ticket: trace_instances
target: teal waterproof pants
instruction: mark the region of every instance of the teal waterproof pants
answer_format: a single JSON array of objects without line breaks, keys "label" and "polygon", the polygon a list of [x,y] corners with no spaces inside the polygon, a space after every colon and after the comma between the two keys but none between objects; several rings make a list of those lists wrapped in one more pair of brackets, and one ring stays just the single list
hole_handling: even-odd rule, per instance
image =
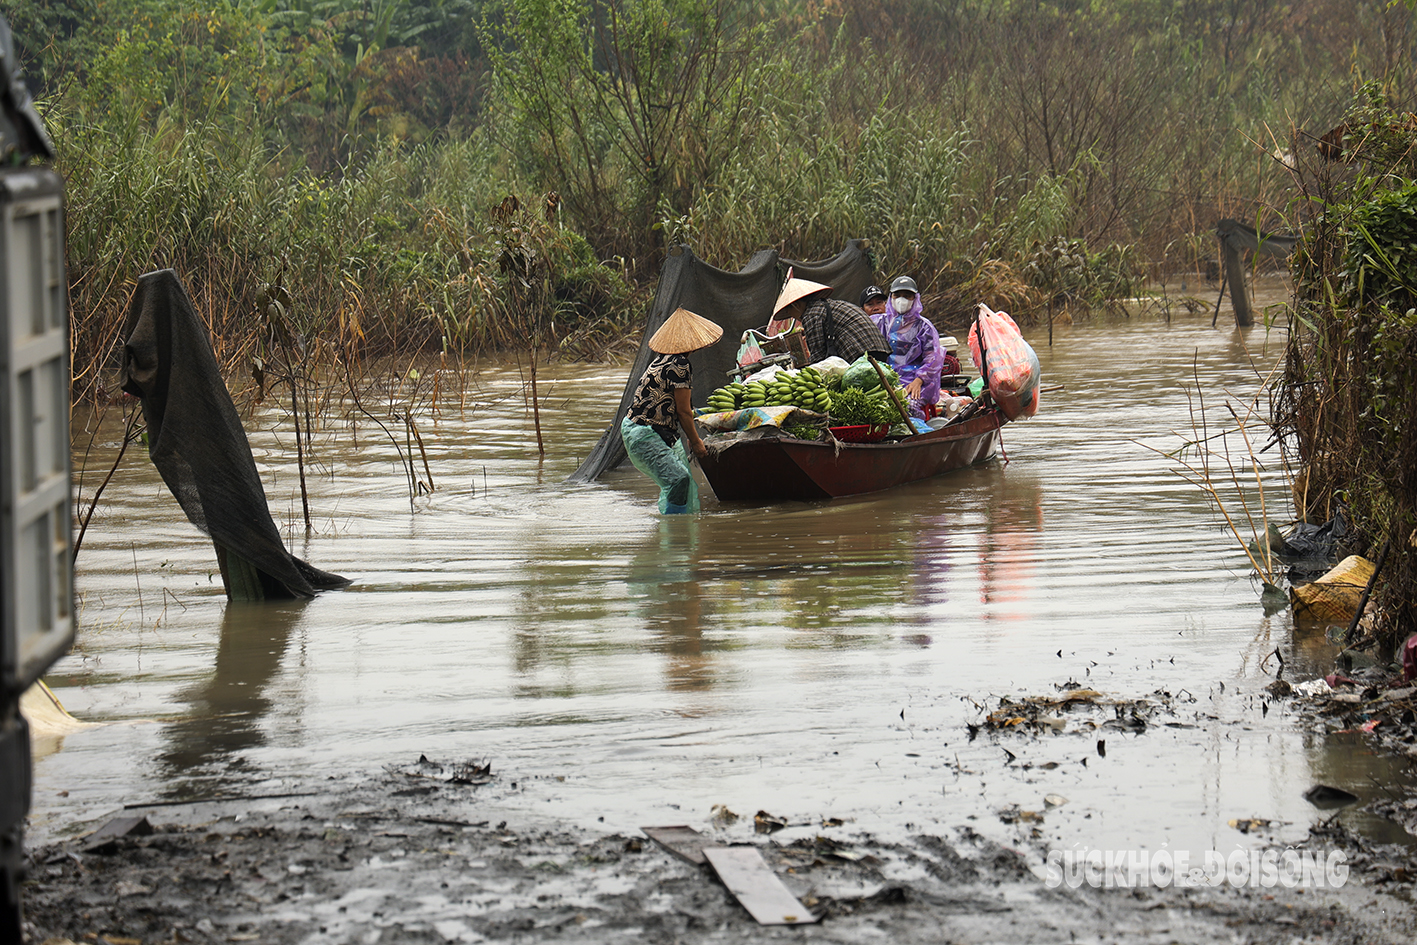
[{"label": "teal waterproof pants", "polygon": [[663,514],[697,513],[700,509],[697,485],[690,470],[688,453],[681,439],[673,448],[669,447],[654,429],[647,425],[636,423],[627,416],[621,423],[621,434],[627,453],[635,467],[651,478],[660,486],[659,511]]}]

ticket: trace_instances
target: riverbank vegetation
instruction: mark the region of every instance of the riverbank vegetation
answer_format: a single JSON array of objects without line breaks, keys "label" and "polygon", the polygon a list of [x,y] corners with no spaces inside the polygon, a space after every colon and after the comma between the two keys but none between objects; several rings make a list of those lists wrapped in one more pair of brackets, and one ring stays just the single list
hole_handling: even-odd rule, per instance
[{"label": "riverbank vegetation", "polygon": [[1295,505],[1301,517],[1319,524],[1342,512],[1353,526],[1351,549],[1381,564],[1374,599],[1380,618],[1372,636],[1387,651],[1417,630],[1417,252],[1417,114],[1395,107],[1377,84],[1371,84],[1330,144],[1326,160],[1314,161],[1298,175],[1306,202],[1319,210],[1299,223],[1303,238],[1295,258],[1296,306],[1273,418],[1294,478]]},{"label": "riverbank vegetation", "polygon": [[638,324],[667,245],[685,241],[711,263],[734,270],[764,246],[801,260],[832,256],[849,237],[869,237],[883,273],[913,272],[945,323],[980,297],[1027,320],[1060,306],[1087,306],[1135,292],[1146,276],[1202,267],[1214,254],[1213,221],[1228,216],[1268,226],[1295,204],[1288,158],[1339,122],[1361,80],[1377,80],[1394,102],[1411,102],[1416,88],[1413,10],[1384,0],[1224,0],[1077,2],[1069,0],[865,0],[322,0],[22,0],[6,5],[24,66],[59,150],[57,165],[68,181],[71,290],[79,393],[98,393],[133,278],[149,268],[177,268],[212,325],[225,364],[245,369],[262,326],[255,299],[261,286],[280,283],[301,336],[337,359],[408,350],[482,350],[537,341],[566,355],[597,354]]}]

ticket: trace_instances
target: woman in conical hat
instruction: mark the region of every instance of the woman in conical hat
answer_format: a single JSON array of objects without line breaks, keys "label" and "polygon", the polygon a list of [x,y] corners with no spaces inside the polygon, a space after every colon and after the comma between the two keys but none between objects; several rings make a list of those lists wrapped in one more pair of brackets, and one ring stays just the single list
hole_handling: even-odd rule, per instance
[{"label": "woman in conical hat", "polygon": [[692,371],[688,354],[716,343],[724,332],[720,326],[682,307],[677,309],[649,339],[648,345],[655,355],[639,381],[621,428],[623,442],[634,465],[661,485],[660,511],[665,514],[698,512],[697,487],[690,470],[688,455],[677,434],[681,428],[695,456],[701,457],[708,452],[694,424],[691,403]]},{"label": "woman in conical hat", "polygon": [[891,352],[885,338],[861,308],[846,301],[830,298],[833,287],[795,277],[790,269],[787,279],[774,305],[773,318],[769,325],[769,333],[786,330],[794,320],[802,325],[811,359],[818,360],[834,356],[853,362],[866,353],[885,357]]},{"label": "woman in conical hat", "polygon": [[781,319],[784,308],[795,315],[801,311],[794,304],[800,301],[808,301],[818,298],[826,299],[833,290],[831,286],[796,277],[790,268],[787,278],[774,305],[774,320]]}]

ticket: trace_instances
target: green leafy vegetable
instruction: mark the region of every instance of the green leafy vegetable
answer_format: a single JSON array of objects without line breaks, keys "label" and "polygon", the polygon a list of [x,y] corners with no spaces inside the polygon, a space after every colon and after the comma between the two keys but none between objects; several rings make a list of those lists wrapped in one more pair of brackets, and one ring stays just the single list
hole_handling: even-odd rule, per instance
[{"label": "green leafy vegetable", "polygon": [[830,416],[840,425],[868,425],[889,424],[899,419],[899,415],[885,394],[873,395],[857,388],[845,388],[831,394]]},{"label": "green leafy vegetable", "polygon": [[821,431],[818,427],[811,424],[788,424],[781,428],[786,435],[806,440],[816,440],[820,437]]}]

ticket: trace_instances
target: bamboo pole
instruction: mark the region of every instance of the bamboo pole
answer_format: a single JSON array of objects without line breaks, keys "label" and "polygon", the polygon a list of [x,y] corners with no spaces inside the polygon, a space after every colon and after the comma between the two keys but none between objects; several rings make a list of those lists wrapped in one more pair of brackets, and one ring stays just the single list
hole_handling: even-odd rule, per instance
[{"label": "bamboo pole", "polygon": [[872,355],[868,352],[866,356],[878,375],[883,388],[886,392],[901,415],[905,424],[913,433],[914,429],[908,409],[904,406],[896,391],[888,381],[881,366]]}]

